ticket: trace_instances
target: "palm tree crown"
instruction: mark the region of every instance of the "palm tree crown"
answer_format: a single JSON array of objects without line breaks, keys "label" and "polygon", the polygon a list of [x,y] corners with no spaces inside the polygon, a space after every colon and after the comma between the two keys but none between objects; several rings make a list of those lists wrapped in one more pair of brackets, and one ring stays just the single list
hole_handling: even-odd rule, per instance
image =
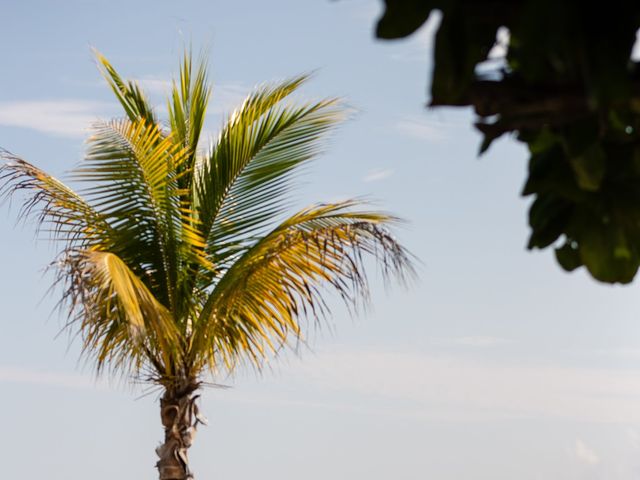
[{"label": "palm tree crown", "polygon": [[[200,386],[204,372],[232,371],[243,360],[259,367],[268,355],[301,335],[304,317],[321,318],[326,311],[325,286],[333,287],[348,304],[368,296],[363,260],[367,253],[378,259],[385,274],[403,278],[412,272],[409,255],[386,229],[397,218],[366,209],[357,201],[317,204],[287,216],[288,193],[300,168],[320,151],[323,137],[344,117],[345,110],[336,98],[298,105],[285,100],[307,79],[306,75],[256,89],[230,117],[206,153],[199,148],[210,93],[204,61],[194,65],[190,54],[185,54],[168,100],[168,123],[161,123],[137,83],[123,80],[102,55],[95,54],[103,74],[123,108],[126,117],[98,124],[88,142],[86,158],[69,176],[84,187],[78,193],[31,164],[4,151],[5,164],[0,168],[0,189],[6,196],[21,190],[27,194],[21,215],[35,214],[42,228],[61,244],[55,263],[56,280],[62,287],[62,305],[68,307],[71,320],[67,326],[81,335],[85,354],[93,358],[99,373],[106,368],[119,373],[147,376],[166,390],[164,400],[184,414],[193,415],[193,401],[178,405],[176,400],[189,395]],[[161,471],[161,478],[189,478],[186,471]],[[178,449],[189,447],[181,444],[172,452],[179,461]]]}]

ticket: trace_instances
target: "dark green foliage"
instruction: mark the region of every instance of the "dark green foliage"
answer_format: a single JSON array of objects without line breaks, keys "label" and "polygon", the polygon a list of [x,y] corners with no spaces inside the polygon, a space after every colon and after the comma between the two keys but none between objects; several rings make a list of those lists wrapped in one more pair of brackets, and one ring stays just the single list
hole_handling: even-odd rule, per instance
[{"label": "dark green foliage", "polygon": [[[595,279],[611,283],[632,281],[640,265],[640,65],[630,59],[640,21],[640,2],[614,0],[607,3],[545,0],[386,0],[386,9],[377,26],[377,37],[389,39],[404,37],[418,29],[436,8],[443,13],[436,39],[430,97],[430,106],[473,106],[478,117],[476,125],[485,137],[480,149],[481,153],[488,149],[492,141],[509,132],[530,149],[529,174],[522,194],[535,196],[529,214],[531,230],[528,248],[545,248],[555,245],[557,262],[568,272],[584,265]],[[477,64],[486,61],[500,27],[509,28],[510,38],[506,60],[489,76],[481,74]]]}]

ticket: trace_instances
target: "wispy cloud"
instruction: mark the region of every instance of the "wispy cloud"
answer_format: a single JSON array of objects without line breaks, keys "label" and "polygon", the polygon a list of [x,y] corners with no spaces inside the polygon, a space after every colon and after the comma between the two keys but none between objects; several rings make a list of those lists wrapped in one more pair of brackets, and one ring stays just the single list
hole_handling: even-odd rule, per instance
[{"label": "wispy cloud", "polygon": [[451,343],[457,345],[473,347],[486,348],[494,347],[511,343],[511,340],[504,338],[500,337],[488,336],[465,336],[461,337],[451,338]]},{"label": "wispy cloud", "polygon": [[[209,106],[208,113],[212,115],[216,115],[222,113],[229,113],[241,105],[249,92],[250,88],[240,83],[227,82],[225,83],[217,83],[213,82],[213,91]],[[145,75],[135,79],[141,86],[145,92],[156,97],[160,97],[163,101],[171,91],[172,85],[172,80],[168,78],[156,75]],[[156,107],[164,109],[164,105]]]},{"label": "wispy cloud", "polygon": [[44,386],[50,386],[74,389],[101,389],[106,388],[104,384],[97,382],[90,377],[83,375],[48,371],[18,367],[4,366],[0,366],[0,383],[9,383],[28,384]]},{"label": "wispy cloud", "polygon": [[376,168],[378,169],[373,169],[368,172],[363,179],[364,182],[374,182],[383,180],[393,175],[395,171],[392,169],[382,169]]},{"label": "wispy cloud", "polygon": [[213,88],[212,97],[207,112],[208,113],[205,126],[201,136],[201,147],[205,148],[212,139],[216,138],[219,132],[219,127],[226,116],[231,114],[235,109],[239,108],[249,93],[251,89],[243,85],[234,83],[223,83],[219,84],[214,84]]},{"label": "wispy cloud", "polygon": [[635,429],[631,427],[627,428],[627,437],[630,444],[634,449],[640,449],[640,433]]},{"label": "wispy cloud", "polygon": [[66,137],[81,137],[86,136],[89,129],[100,117],[104,117],[105,113],[114,110],[110,103],[80,100],[47,100],[45,101],[24,101],[4,102],[0,103],[0,126],[26,128],[52,135]]},{"label": "wispy cloud", "polygon": [[[471,421],[513,418],[562,418],[574,421],[640,423],[640,412],[637,408],[640,398],[640,371],[624,369],[582,368],[542,365],[512,364],[446,354],[385,351],[334,351],[314,356],[284,372],[287,377],[316,392],[339,391],[341,399],[355,395],[365,396],[369,405],[387,405],[389,399],[412,406],[400,412],[394,411],[393,415],[403,415],[418,419],[445,421]],[[471,343],[487,345],[492,342],[475,339]]]},{"label": "wispy cloud", "polygon": [[600,458],[595,451],[584,443],[581,439],[577,439],[575,446],[575,455],[578,460],[583,463],[590,465],[596,465],[600,462]]},{"label": "wispy cloud", "polygon": [[252,89],[239,83],[222,83],[220,84],[214,84],[211,103],[209,111],[214,114],[229,113],[240,106],[248,94]]},{"label": "wispy cloud", "polygon": [[140,78],[135,79],[142,87],[144,91],[150,94],[159,95],[165,96],[170,93],[172,85],[171,80],[160,76],[147,75]]},{"label": "wispy cloud", "polygon": [[[75,99],[62,99],[58,100],[31,100],[4,102],[0,102],[0,126],[24,128],[59,137],[82,138],[87,136],[92,126],[101,119],[108,118],[120,114],[117,105],[113,103]],[[215,85],[209,111],[211,120],[223,113],[229,113],[240,105],[249,91],[247,87],[237,84],[230,83],[226,84]],[[170,92],[171,85],[170,81],[159,77],[145,76],[138,79],[144,90],[153,95],[165,95]],[[155,108],[161,115],[167,113],[163,104]]]},{"label": "wispy cloud", "polygon": [[427,340],[428,344],[440,347],[448,348],[455,347],[468,347],[474,349],[499,347],[513,343],[513,340],[502,337],[491,336],[487,335],[476,335],[472,336],[448,337],[432,337]]},{"label": "wispy cloud", "polygon": [[440,142],[444,140],[448,137],[447,132],[453,125],[442,122],[429,118],[425,116],[415,116],[405,117],[396,122],[395,127],[397,131],[406,136],[422,140],[433,142]]},{"label": "wispy cloud", "polygon": [[592,352],[596,355],[610,359],[616,359],[629,361],[630,360],[636,361],[640,360],[640,348],[636,347],[626,347],[620,346],[618,347],[609,348],[603,349],[598,349]]}]

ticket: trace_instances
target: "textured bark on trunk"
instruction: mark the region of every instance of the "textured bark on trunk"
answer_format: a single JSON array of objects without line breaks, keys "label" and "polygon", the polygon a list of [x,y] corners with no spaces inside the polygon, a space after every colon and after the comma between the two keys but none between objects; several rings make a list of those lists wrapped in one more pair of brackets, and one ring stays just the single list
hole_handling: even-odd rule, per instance
[{"label": "textured bark on trunk", "polygon": [[159,471],[159,480],[189,480],[195,478],[189,468],[187,452],[194,439],[198,423],[206,424],[206,419],[200,415],[196,402],[199,395],[192,395],[192,391],[182,394],[177,394],[167,391],[160,400],[161,408],[161,420],[165,431],[164,442],[155,450],[160,460],[155,464]]}]

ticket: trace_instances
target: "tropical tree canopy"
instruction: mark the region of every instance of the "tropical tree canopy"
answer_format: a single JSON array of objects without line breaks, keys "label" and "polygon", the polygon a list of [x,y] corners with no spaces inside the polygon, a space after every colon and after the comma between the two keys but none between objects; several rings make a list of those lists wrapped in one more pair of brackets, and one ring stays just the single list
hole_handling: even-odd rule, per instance
[{"label": "tropical tree canopy", "polygon": [[[385,39],[403,38],[417,30],[436,9],[442,14],[435,41],[433,69],[430,87],[430,106],[472,106],[478,116],[476,126],[484,136],[481,153],[488,149],[492,141],[506,133],[512,133],[530,150],[529,175],[522,194],[535,197],[528,214],[531,231],[528,248],[554,247],[558,263],[569,272],[583,265],[595,279],[611,283],[632,281],[640,265],[640,65],[631,58],[640,22],[640,3],[621,0],[594,2],[536,0],[385,0],[385,10],[377,25],[376,36]],[[509,38],[502,47],[507,48],[505,61],[486,69],[499,28],[508,28]]]},{"label": "tropical tree canopy", "polygon": [[319,320],[328,313],[325,293],[332,289],[351,306],[368,297],[367,278],[364,269],[365,256],[377,259],[384,275],[402,280],[412,273],[410,256],[387,229],[399,219],[370,209],[355,200],[314,205],[289,214],[290,194],[301,168],[320,152],[323,138],[345,117],[345,110],[337,98],[302,104],[291,103],[286,98],[308,79],[305,75],[257,88],[229,118],[209,148],[199,147],[211,90],[204,61],[194,64],[190,54],[185,54],[167,104],[168,122],[162,123],[137,83],[123,80],[103,55],[96,53],[100,69],[124,110],[125,117],[97,124],[89,140],[85,159],[69,176],[80,188],[77,192],[28,162],[4,151],[4,165],[0,169],[1,191],[6,197],[20,191],[26,194],[20,217],[35,216],[41,227],[60,247],[54,264],[55,282],[62,288],[61,306],[69,310],[68,327],[82,339],[84,354],[94,360],[97,370],[146,378],[163,387],[162,416],[166,443],[158,449],[160,479],[189,479],[186,452],[197,424],[203,421],[191,394],[200,387],[205,373],[232,372],[240,363],[260,367],[270,354],[287,345],[294,345],[303,334],[304,319]]}]

